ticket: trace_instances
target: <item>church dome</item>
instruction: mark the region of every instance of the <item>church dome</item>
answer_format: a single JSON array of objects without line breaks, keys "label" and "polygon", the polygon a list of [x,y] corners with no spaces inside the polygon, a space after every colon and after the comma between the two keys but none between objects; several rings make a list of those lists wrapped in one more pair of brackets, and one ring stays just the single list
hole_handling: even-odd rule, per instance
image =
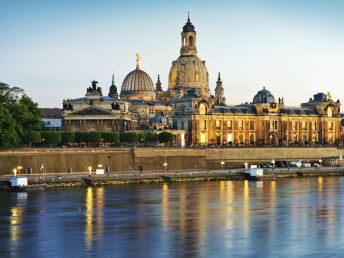
[{"label": "church dome", "polygon": [[145,72],[141,70],[137,67],[136,69],[128,74],[125,78],[122,84],[121,91],[121,97],[123,97],[128,100],[145,100],[149,101],[155,99],[155,91],[153,82],[149,75]]},{"label": "church dome", "polygon": [[209,87],[208,77],[208,73],[207,69],[205,65],[205,61],[201,61],[201,60],[197,55],[187,56],[181,55],[177,60],[173,61],[170,69],[169,76],[169,80],[168,85],[171,89],[175,87],[177,77],[179,77],[180,83],[183,88],[189,87],[192,88],[198,88],[202,87],[207,90]]},{"label": "church dome", "polygon": [[266,87],[263,87],[263,89],[259,91],[258,92],[255,96],[254,95],[253,102],[254,104],[263,103],[270,103],[275,102],[275,97],[271,94],[272,93],[264,88]]},{"label": "church dome", "polygon": [[190,21],[190,17],[188,15],[188,19],[187,22],[183,27],[183,32],[195,32],[195,28]]}]

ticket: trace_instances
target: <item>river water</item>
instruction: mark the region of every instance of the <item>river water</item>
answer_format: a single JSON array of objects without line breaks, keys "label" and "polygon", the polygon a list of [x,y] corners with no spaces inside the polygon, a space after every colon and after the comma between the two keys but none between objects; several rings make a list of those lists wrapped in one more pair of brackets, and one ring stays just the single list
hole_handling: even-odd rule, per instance
[{"label": "river water", "polygon": [[344,177],[320,177],[318,178],[288,179],[261,182],[238,181],[205,182],[162,184],[123,185],[99,187],[57,189],[38,192],[6,193],[2,192],[0,200],[0,257],[185,257],[299,257],[344,257]]}]

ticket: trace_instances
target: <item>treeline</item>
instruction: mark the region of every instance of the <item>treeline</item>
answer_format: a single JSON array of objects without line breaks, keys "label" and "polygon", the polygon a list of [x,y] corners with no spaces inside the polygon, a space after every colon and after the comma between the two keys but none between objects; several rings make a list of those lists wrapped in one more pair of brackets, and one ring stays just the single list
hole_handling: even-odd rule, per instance
[{"label": "treeline", "polygon": [[48,144],[49,145],[70,144],[74,143],[83,144],[93,143],[97,144],[101,143],[120,144],[134,144],[139,143],[150,144],[154,144],[158,142],[163,143],[168,143],[172,144],[173,138],[172,133],[168,132],[162,132],[158,134],[153,133],[149,132],[147,133],[125,132],[63,132],[55,132],[43,131],[41,132],[35,132],[35,135],[32,135],[31,141],[34,145],[34,143],[39,144],[43,146]]},{"label": "treeline", "polygon": [[36,131],[40,131],[42,122],[41,119],[42,115],[37,104],[32,101],[32,99],[25,94],[24,90],[18,87],[11,87],[7,84],[0,82],[0,148],[11,148],[20,146],[23,144],[29,144],[32,139],[36,139],[39,133]]}]

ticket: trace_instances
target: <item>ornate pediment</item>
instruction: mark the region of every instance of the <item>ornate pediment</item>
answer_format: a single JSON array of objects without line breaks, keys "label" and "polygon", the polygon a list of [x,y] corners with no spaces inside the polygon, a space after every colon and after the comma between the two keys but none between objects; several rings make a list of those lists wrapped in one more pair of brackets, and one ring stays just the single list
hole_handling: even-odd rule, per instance
[{"label": "ornate pediment", "polygon": [[103,115],[112,115],[112,112],[110,111],[105,110],[91,106],[80,110],[77,110],[69,114],[66,115],[69,116],[86,116]]}]

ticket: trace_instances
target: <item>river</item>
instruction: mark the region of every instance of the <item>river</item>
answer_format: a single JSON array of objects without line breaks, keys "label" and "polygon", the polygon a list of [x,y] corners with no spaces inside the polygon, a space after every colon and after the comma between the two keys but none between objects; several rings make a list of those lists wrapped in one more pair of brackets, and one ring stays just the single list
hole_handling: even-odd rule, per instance
[{"label": "river", "polygon": [[0,204],[0,257],[186,257],[322,257],[326,256],[343,257],[344,250],[344,177],[319,177],[317,178],[301,178],[254,182],[246,181],[227,181],[161,184],[119,185],[99,187],[56,189],[37,192],[1,193]]}]

